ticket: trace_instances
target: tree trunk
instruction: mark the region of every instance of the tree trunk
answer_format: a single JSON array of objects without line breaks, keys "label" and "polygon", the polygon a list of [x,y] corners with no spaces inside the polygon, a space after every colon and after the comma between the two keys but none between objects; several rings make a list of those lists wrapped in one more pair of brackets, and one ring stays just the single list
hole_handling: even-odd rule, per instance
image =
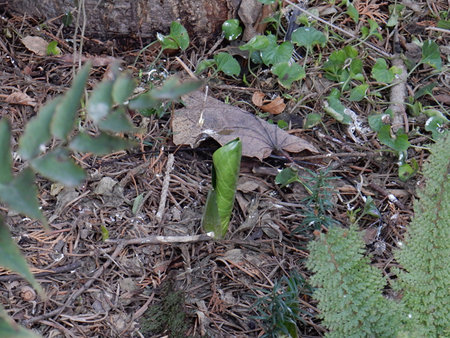
[{"label": "tree trunk", "polygon": [[[154,38],[157,32],[167,33],[171,22],[179,20],[192,36],[199,37],[207,41],[215,40],[220,32],[221,23],[234,16],[241,0],[84,0],[86,17],[86,36],[108,39],[116,37],[131,37]],[[12,11],[22,15],[26,14],[31,16],[48,20],[58,18],[59,23],[63,14],[77,9],[75,4],[83,0],[10,0],[8,6]],[[82,25],[83,15],[80,16],[80,26]]]}]

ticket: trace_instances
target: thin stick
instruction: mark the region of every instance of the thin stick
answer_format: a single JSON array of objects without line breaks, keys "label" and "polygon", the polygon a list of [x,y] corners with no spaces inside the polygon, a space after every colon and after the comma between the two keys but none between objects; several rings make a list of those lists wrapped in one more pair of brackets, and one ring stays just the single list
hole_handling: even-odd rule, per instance
[{"label": "thin stick", "polygon": [[168,159],[166,167],[166,172],[163,183],[160,202],[157,214],[156,213],[156,218],[158,222],[161,222],[164,212],[167,198],[170,180],[170,173],[172,172],[174,163],[174,156],[171,152],[168,156]]}]

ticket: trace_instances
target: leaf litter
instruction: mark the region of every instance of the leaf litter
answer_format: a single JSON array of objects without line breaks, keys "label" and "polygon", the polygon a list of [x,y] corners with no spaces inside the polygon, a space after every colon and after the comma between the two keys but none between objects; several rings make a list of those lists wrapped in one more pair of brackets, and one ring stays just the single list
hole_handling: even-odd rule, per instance
[{"label": "leaf litter", "polygon": [[242,156],[255,157],[261,160],[267,157],[273,152],[287,152],[298,153],[306,150],[313,153],[319,152],[315,146],[303,139],[290,134],[283,130],[242,109],[205,95],[201,92],[197,91],[183,97],[185,107],[175,111],[172,118],[173,142],[177,145],[189,145],[194,148],[202,141],[210,137],[222,145],[238,137],[242,140]]}]

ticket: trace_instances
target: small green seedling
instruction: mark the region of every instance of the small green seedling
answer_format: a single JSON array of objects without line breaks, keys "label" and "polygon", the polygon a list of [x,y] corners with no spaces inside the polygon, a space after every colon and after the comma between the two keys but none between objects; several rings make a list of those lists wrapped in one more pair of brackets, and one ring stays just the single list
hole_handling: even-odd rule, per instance
[{"label": "small green seedling", "polygon": [[238,19],[230,19],[225,21],[222,25],[222,31],[226,39],[230,41],[236,40],[241,34],[242,32],[242,28]]}]

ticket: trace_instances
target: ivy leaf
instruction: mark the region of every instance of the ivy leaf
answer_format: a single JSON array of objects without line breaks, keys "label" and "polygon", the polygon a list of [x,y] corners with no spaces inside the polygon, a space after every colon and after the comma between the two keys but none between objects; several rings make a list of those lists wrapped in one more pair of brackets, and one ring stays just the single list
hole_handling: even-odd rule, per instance
[{"label": "ivy leaf", "polygon": [[409,148],[410,144],[408,140],[408,136],[400,130],[398,131],[396,136],[394,137],[391,136],[391,126],[386,124],[380,128],[378,133],[378,137],[381,143],[389,147],[394,150],[399,154],[405,152]]},{"label": "ivy leaf", "polygon": [[242,151],[242,144],[239,139],[235,139],[215,151],[213,155],[213,187],[208,195],[207,202],[202,219],[202,225],[205,231],[210,232],[214,232],[216,238],[223,238],[227,232],[235,197],[237,182],[239,174]]},{"label": "ivy leaf", "polygon": [[327,41],[326,37],[323,33],[312,27],[300,27],[295,30],[292,34],[292,39],[291,37],[292,42],[296,44],[301,47],[311,48],[313,45],[323,44]]},{"label": "ivy leaf", "polygon": [[278,173],[275,179],[275,183],[281,185],[281,187],[285,187],[290,184],[294,182],[300,182],[297,171],[289,167],[287,167],[282,170],[282,171]]},{"label": "ivy leaf", "polygon": [[241,50],[245,50],[252,51],[262,50],[268,47],[270,43],[269,39],[264,35],[256,35],[245,44],[240,47]]},{"label": "ivy leaf", "polygon": [[221,71],[227,75],[232,76],[236,76],[240,74],[241,70],[241,68],[238,62],[233,56],[228,53],[224,52],[221,52],[221,53],[214,55],[214,60],[216,63],[218,72],[219,71]]},{"label": "ivy leaf", "polygon": [[1,266],[18,273],[23,277],[38,291],[40,295],[45,295],[41,287],[34,277],[30,270],[24,257],[19,248],[15,242],[12,238],[11,234],[7,225],[4,221],[2,217],[0,217],[0,266]]},{"label": "ivy leaf", "polygon": [[87,62],[74,79],[71,88],[66,93],[56,107],[50,127],[52,135],[62,140],[66,139],[73,128],[77,114],[84,91],[85,84],[87,80],[91,66],[91,62]]},{"label": "ivy leaf", "polygon": [[361,84],[351,90],[350,96],[349,99],[350,101],[354,101],[358,102],[365,98],[369,85],[367,84]]},{"label": "ivy leaf", "polygon": [[12,158],[10,146],[11,142],[11,132],[9,122],[5,119],[1,119],[0,122],[0,184],[7,184],[13,179],[12,168]]},{"label": "ivy leaf", "polygon": [[26,168],[17,176],[7,184],[0,184],[0,200],[4,202],[10,208],[31,218],[40,220],[46,227],[47,221],[41,211],[37,197],[38,192],[34,182],[34,174],[30,168]]},{"label": "ivy leaf", "polygon": [[372,76],[377,82],[389,84],[390,83],[394,80],[395,76],[394,72],[388,68],[386,61],[382,58],[377,58],[376,62],[372,69],[371,74]]},{"label": "ivy leaf", "polygon": [[296,63],[291,64],[291,66],[288,62],[284,62],[274,65],[271,69],[272,73],[278,76],[278,80],[281,85],[286,88],[289,89],[294,81],[302,80],[306,75],[304,68]]},{"label": "ivy leaf", "polygon": [[241,27],[238,19],[230,19],[225,21],[222,25],[222,32],[223,32],[226,39],[230,41],[237,39],[241,34],[242,32],[242,27]]},{"label": "ivy leaf", "polygon": [[316,113],[308,113],[304,121],[303,129],[309,129],[317,125],[322,121],[322,117],[320,114]]},{"label": "ivy leaf", "polygon": [[276,37],[273,35],[269,35],[268,38],[270,43],[268,47],[261,51],[261,57],[264,64],[268,66],[280,63],[287,62],[291,59],[294,48],[291,42],[286,41],[278,45],[276,41]]},{"label": "ivy leaf", "polygon": [[46,53],[47,51],[47,55],[59,55],[61,54],[61,50],[57,47],[57,41],[52,41],[48,44],[47,48]]},{"label": "ivy leaf", "polygon": [[438,70],[441,70],[442,66],[442,60],[441,60],[439,47],[435,42],[431,40],[428,40],[423,43],[422,50],[422,57],[421,62],[429,65]]}]

